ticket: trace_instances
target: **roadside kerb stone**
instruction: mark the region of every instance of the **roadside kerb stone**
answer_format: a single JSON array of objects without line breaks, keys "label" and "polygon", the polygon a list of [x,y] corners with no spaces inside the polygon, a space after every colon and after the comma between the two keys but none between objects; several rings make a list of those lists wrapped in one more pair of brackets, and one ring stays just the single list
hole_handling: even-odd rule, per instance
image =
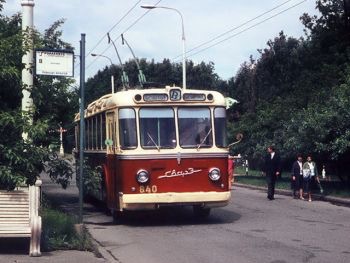
[{"label": "roadside kerb stone", "polygon": [[[330,202],[336,205],[339,205],[346,206],[350,207],[350,199],[337,197],[331,196],[327,196],[319,194],[313,194],[312,196],[316,199],[318,200]],[[266,191],[268,189],[265,187],[257,186],[245,184],[237,183],[233,183],[233,190],[235,186],[236,187],[239,187],[251,189],[256,190]],[[275,189],[275,193],[278,194],[283,195],[292,196],[292,192],[291,190],[279,189]]]}]

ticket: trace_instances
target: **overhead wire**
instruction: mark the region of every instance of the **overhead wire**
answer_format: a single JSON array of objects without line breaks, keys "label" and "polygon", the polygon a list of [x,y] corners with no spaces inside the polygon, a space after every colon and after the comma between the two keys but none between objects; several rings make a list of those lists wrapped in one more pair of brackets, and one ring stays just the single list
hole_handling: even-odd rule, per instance
[{"label": "overhead wire", "polygon": [[[148,10],[138,18],[128,27],[117,37],[114,40],[114,42],[121,38],[121,34],[124,34],[135,25],[146,15],[152,10]],[[95,58],[91,63],[86,66],[86,70],[87,69],[94,64],[98,57],[95,57]],[[103,55],[111,46],[112,45],[108,45],[100,54]],[[163,0],[160,0],[153,5],[156,6]]]},{"label": "overhead wire", "polygon": [[211,48],[224,42],[245,32],[269,20],[270,20],[275,17],[290,10],[303,3],[304,2],[308,1],[307,0],[303,0],[295,4],[290,7],[279,12],[274,15],[267,18],[257,23],[256,23],[249,27],[237,33],[215,43],[194,53],[186,57],[191,57],[206,50]]},{"label": "overhead wire", "polygon": [[[284,5],[294,0],[288,0],[274,7],[243,23],[229,30],[224,32],[205,42],[187,51],[186,50],[186,54],[191,53],[195,50],[208,44],[211,43],[236,30],[279,8]],[[257,23],[256,23],[249,27],[239,32],[221,40],[192,54],[186,56],[191,57],[220,44],[247,31],[281,14],[286,12],[307,1],[308,0],[303,0],[285,9]],[[92,53],[93,50],[101,43],[108,33],[112,31],[141,1],[141,0],[134,4],[132,8],[130,8],[126,14],[114,25],[111,28],[98,42],[89,52],[86,56]],[[121,33],[124,34],[140,21],[140,20],[152,10],[148,10],[138,18],[128,27]],[[91,63],[86,66],[86,69],[90,68],[96,61],[99,57],[95,57],[95,59]],[[100,54],[103,55],[112,45],[108,45]],[[121,34],[116,37],[114,41],[116,41],[121,38]],[[160,0],[154,4],[154,6],[158,5],[162,0]],[[182,55],[179,55],[171,60],[175,60]]]},{"label": "overhead wire", "polygon": [[[307,1],[308,0],[303,0],[299,2],[275,14],[259,22],[252,25],[253,26],[248,27],[241,31],[237,33],[223,39],[209,46],[202,49],[192,54],[185,56],[188,58],[198,54],[207,50],[224,42],[245,32],[259,25],[264,23],[269,20],[286,12],[298,6]],[[211,41],[206,41],[209,43],[210,43],[216,40],[217,38]],[[173,59],[174,60],[175,60],[180,56],[178,56]],[[190,52],[189,50],[186,54]],[[204,45],[199,45],[202,46]]]},{"label": "overhead wire", "polygon": [[[222,33],[203,43],[196,46],[191,49],[190,49],[185,53],[190,53],[197,49],[210,43],[222,37],[227,34],[232,32],[246,25],[263,16],[269,13],[294,0],[288,0],[260,14],[249,20]],[[172,59],[175,60],[183,55],[181,54],[177,56]]]},{"label": "overhead wire", "polygon": [[123,16],[108,30],[106,34],[105,33],[92,49],[88,52],[86,56],[90,55],[95,48],[106,38],[107,34],[108,33],[109,33],[118,25],[130,14],[132,10],[136,8],[136,6],[143,0],[139,0],[126,12],[124,16]]},{"label": "overhead wire", "polygon": [[[90,50],[85,56],[86,57],[88,57],[102,42],[106,37],[107,35],[107,33],[109,33],[125,19],[137,6],[142,0],[138,0],[121,18],[105,33],[100,39]],[[75,66],[76,69],[80,64],[80,62],[78,62]]]}]

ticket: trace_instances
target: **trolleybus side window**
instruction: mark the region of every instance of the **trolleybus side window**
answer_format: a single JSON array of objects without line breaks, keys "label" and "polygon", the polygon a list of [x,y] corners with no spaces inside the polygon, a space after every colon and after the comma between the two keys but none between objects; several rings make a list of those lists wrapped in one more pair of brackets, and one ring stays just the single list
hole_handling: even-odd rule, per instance
[{"label": "trolleybus side window", "polygon": [[97,115],[96,118],[96,135],[97,133],[96,142],[96,149],[99,150],[101,149],[101,115]]},{"label": "trolleybus side window", "polygon": [[98,117],[100,116],[95,116],[93,120],[94,124],[94,148],[95,150],[99,150],[98,143]]},{"label": "trolleybus side window", "polygon": [[180,142],[180,146],[184,148],[199,147],[212,147],[212,134],[213,134],[211,125],[210,108],[185,108],[183,107],[178,109],[179,135]]},{"label": "trolleybus side window", "polygon": [[106,139],[106,118],[105,114],[102,114],[101,127],[101,134],[102,132],[101,141],[102,149],[106,149],[105,141]]},{"label": "trolleybus side window", "polygon": [[89,144],[90,146],[89,141],[90,134],[89,123],[89,119],[85,119],[85,132],[86,130],[85,137],[85,143],[84,145],[85,149],[89,149]]},{"label": "trolleybus side window", "polygon": [[176,148],[176,136],[175,123],[174,110],[171,108],[141,108],[139,112],[140,124],[140,134],[141,146],[148,149],[161,148]]},{"label": "trolleybus side window", "polygon": [[226,109],[222,107],[218,108],[215,108],[214,113],[215,136],[215,141],[217,146],[220,147],[227,147],[227,142],[226,123]]},{"label": "trolleybus side window", "polygon": [[91,150],[95,150],[96,148],[96,128],[95,130],[96,125],[95,118],[97,117],[93,117],[90,119],[90,123],[91,127],[90,126],[91,134],[91,139],[90,137],[91,143],[90,148]]},{"label": "trolleybus side window", "polygon": [[136,115],[134,109],[130,108],[124,108],[119,110],[119,130],[120,144],[122,149],[133,149],[137,147],[136,125]]}]

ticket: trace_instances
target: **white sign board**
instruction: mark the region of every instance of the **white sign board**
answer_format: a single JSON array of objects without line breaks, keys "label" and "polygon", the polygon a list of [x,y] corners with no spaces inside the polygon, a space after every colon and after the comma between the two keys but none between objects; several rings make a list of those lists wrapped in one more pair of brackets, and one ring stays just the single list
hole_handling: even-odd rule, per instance
[{"label": "white sign board", "polygon": [[55,76],[74,77],[74,53],[70,51],[54,50],[36,50],[36,74],[39,75]]}]

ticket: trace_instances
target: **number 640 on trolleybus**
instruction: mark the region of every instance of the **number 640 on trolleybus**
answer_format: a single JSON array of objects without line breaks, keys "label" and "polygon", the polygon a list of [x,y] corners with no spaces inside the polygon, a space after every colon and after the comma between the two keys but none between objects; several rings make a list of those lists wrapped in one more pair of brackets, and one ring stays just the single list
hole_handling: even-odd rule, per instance
[{"label": "number 640 on trolleybus", "polygon": [[[115,215],[125,210],[135,210],[156,209],[163,206],[193,206],[195,214],[202,216],[208,216],[211,208],[224,206],[228,204],[231,195],[230,190],[230,181],[228,173],[228,149],[226,131],[226,105],[224,96],[215,91],[182,89],[167,86],[163,88],[137,89],[118,92],[106,95],[88,105],[85,111],[85,139],[84,154],[88,160],[88,164],[92,167],[98,168],[100,178],[97,190],[92,193],[94,197],[106,202],[107,206]],[[78,113],[75,118],[76,125],[76,142],[79,142],[79,123],[80,117]]]}]

